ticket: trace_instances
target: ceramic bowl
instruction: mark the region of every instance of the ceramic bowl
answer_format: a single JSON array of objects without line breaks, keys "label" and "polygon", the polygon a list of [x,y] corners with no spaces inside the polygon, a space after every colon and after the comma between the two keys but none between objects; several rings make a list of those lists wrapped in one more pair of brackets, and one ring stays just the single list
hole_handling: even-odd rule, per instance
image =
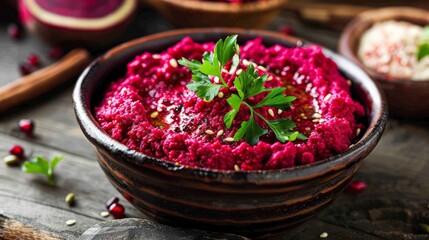
[{"label": "ceramic bowl", "polygon": [[426,81],[414,81],[402,79],[396,80],[389,80],[374,71],[365,67],[357,56],[357,52],[360,40],[363,33],[376,23],[388,20],[396,20],[409,22],[423,26],[429,24],[429,12],[421,9],[397,7],[391,8],[383,8],[364,12],[359,15],[347,25],[341,36],[339,43],[339,52],[350,59],[362,68],[374,79],[375,79],[384,91],[389,107],[389,114],[396,117],[412,119],[423,118],[429,118],[429,87],[429,79]]},{"label": "ceramic bowl", "polygon": [[240,43],[260,36],[266,46],[277,44],[294,47],[300,40],[282,34],[265,31],[234,29],[189,29],[166,32],[137,39],[121,45],[111,50],[93,62],[83,73],[78,80],[73,94],[74,106],[78,122],[84,134],[95,147],[100,166],[114,187],[138,209],[152,219],[163,223],[217,231],[229,232],[252,237],[265,237],[274,235],[304,222],[330,204],[341,191],[345,188],[361,165],[362,161],[375,147],[385,127],[387,112],[383,98],[374,82],[358,67],[344,58],[326,50],[326,54],[335,61],[346,78],[352,81],[352,90],[354,97],[364,105],[368,116],[367,129],[360,140],[344,152],[314,164],[281,170],[243,172],[210,170],[195,168],[188,168],[148,156],[130,149],[113,139],[102,130],[94,118],[93,110],[109,83],[125,73],[127,63],[137,55],[146,51],[159,52],[176,43],[184,37],[189,36],[198,42],[214,41],[232,34],[238,34]]},{"label": "ceramic bowl", "polygon": [[270,0],[259,2],[254,2],[243,4],[235,4],[219,2],[214,2],[190,0],[150,0],[146,2],[152,5],[173,25],[179,27],[230,27],[253,28],[263,28],[276,17],[287,0]]}]

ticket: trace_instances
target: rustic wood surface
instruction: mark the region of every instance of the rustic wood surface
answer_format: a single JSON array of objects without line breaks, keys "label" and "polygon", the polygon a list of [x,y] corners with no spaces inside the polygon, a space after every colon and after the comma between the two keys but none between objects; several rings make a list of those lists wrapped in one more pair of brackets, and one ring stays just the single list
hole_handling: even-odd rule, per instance
[{"label": "rustic wood surface", "polygon": [[[71,95],[74,84],[69,84],[26,104],[0,115],[0,157],[4,157],[12,144],[20,144],[25,147],[27,159],[37,155],[52,157],[63,154],[64,160],[57,167],[56,187],[50,187],[42,176],[31,175],[21,172],[20,167],[9,167],[0,163],[0,214],[29,226],[41,229],[67,239],[74,239],[91,226],[111,218],[100,217],[100,212],[105,211],[104,202],[111,197],[118,195],[105,177],[97,162],[92,147],[82,134],[76,122],[72,107]],[[366,160],[355,179],[365,181],[369,186],[362,194],[355,196],[342,195],[331,205],[316,217],[300,226],[285,233],[281,239],[318,239],[322,232],[328,232],[328,239],[429,239],[429,235],[419,228],[419,224],[429,224],[429,121],[410,121],[389,119],[389,123],[379,144]],[[48,46],[28,35],[20,42],[11,41],[6,34],[6,26],[12,20],[0,18],[0,84],[5,84],[19,77],[17,64],[25,59],[28,54],[34,52],[44,56]],[[292,18],[282,15],[268,29],[276,30],[281,26],[287,25],[292,27],[296,36],[321,44],[332,49],[336,48],[339,32],[321,29],[300,23]],[[171,26],[150,9],[142,9],[129,31],[122,40],[170,29]],[[33,118],[36,123],[36,135],[32,138],[28,138],[18,130],[17,124],[20,118]],[[122,198],[121,203],[125,204],[127,216],[146,218]],[[77,205],[69,208],[63,200],[68,192],[75,192]],[[68,226],[64,223],[70,219],[74,219],[78,222],[72,226]],[[43,61],[46,65],[49,61],[44,57]]]}]

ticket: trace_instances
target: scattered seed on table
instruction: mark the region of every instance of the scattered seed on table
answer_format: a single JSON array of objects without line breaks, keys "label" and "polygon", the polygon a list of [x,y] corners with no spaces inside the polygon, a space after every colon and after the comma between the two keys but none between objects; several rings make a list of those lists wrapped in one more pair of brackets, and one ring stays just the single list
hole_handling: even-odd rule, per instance
[{"label": "scattered seed on table", "polygon": [[322,232],[324,233],[321,233],[319,237],[322,238],[327,238],[328,237],[328,233],[326,232]]},{"label": "scattered seed on table", "polygon": [[75,198],[75,194],[73,193],[68,193],[65,198],[65,203],[66,201],[67,205],[72,206],[74,202]]},{"label": "scattered seed on table", "polygon": [[109,212],[105,211],[104,211],[99,214],[103,217],[107,217],[111,214]]},{"label": "scattered seed on table", "polygon": [[14,165],[18,163],[20,159],[17,156],[13,155],[9,155],[5,157],[4,158],[3,160],[5,164],[10,165],[8,166]]},{"label": "scattered seed on table", "polygon": [[75,224],[76,224],[76,220],[72,219],[66,221],[66,225],[71,226]]}]

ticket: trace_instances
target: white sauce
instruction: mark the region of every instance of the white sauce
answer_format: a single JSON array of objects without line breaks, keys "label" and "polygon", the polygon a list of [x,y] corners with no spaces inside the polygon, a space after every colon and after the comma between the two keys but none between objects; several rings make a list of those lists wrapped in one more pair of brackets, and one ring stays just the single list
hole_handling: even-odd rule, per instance
[{"label": "white sauce", "polygon": [[421,61],[417,61],[416,54],[423,30],[422,27],[407,22],[391,21],[384,21],[386,22],[377,23],[364,33],[361,39],[358,51],[358,56],[365,66],[391,79],[429,80],[429,57],[425,57]]}]

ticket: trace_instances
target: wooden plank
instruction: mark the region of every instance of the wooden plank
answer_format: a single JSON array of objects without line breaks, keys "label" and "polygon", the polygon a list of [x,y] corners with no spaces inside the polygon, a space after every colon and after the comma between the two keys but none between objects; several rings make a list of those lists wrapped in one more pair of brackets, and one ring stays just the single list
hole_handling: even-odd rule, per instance
[{"label": "wooden plank", "polygon": [[428,235],[419,229],[419,224],[429,222],[429,141],[429,126],[426,121],[412,122],[390,120],[386,130],[378,146],[368,157],[355,178],[366,182],[368,187],[365,192],[357,196],[342,195],[333,204],[320,214],[319,218],[331,223],[339,224],[363,231],[367,233],[388,239],[428,239]]},{"label": "wooden plank", "polygon": [[[28,158],[39,155],[51,158],[57,155],[63,155],[64,159],[58,166],[56,170],[56,188],[48,185],[44,176],[33,175],[22,172],[19,167],[9,167],[4,164],[0,164],[0,210],[0,214],[27,224],[56,234],[66,238],[75,238],[92,225],[107,219],[100,216],[100,212],[105,211],[105,202],[113,196],[119,195],[107,180],[97,162],[88,160],[69,153],[49,149],[44,146],[20,140],[0,133],[0,153],[7,153],[7,148],[13,144],[21,144],[29,154]],[[120,202],[125,206],[127,217],[145,217],[130,205],[122,196]],[[67,206],[64,199],[68,192],[76,193],[76,205],[72,207]],[[70,219],[74,219],[78,222],[72,226],[66,226],[65,222]]]}]

